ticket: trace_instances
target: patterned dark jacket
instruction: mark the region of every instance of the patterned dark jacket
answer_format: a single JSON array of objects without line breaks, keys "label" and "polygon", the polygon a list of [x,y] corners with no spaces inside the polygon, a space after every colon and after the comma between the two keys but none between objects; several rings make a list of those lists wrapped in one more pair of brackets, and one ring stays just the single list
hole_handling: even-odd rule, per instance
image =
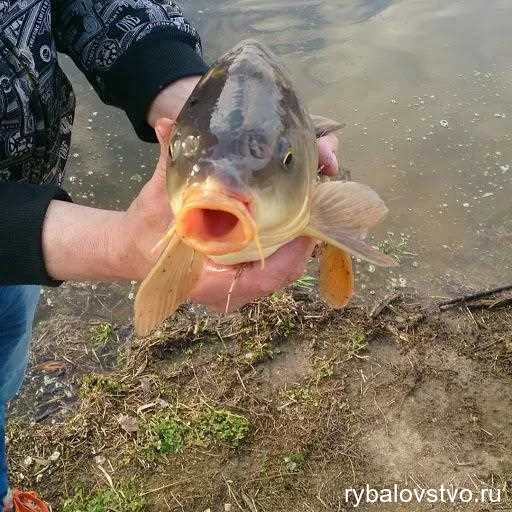
[{"label": "patterned dark jacket", "polygon": [[41,229],[48,203],[55,198],[70,199],[60,188],[69,151],[75,101],[71,86],[58,64],[57,51],[69,55],[86,76],[104,102],[124,109],[139,137],[147,141],[154,141],[154,133],[145,121],[147,109],[160,90],[177,79],[187,76],[204,73],[206,68],[201,56],[201,43],[195,30],[184,18],[178,7],[169,0],[0,0],[0,284],[35,282],[54,284],[45,272],[41,249]]}]

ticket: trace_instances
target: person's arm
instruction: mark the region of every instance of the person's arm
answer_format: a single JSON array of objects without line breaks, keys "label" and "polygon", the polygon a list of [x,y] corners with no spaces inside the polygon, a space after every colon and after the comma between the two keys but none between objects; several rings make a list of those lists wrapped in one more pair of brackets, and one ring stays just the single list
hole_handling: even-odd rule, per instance
[{"label": "person's arm", "polygon": [[53,0],[53,28],[58,50],[69,55],[86,76],[104,102],[119,107],[126,112],[139,138],[149,142],[156,142],[154,131],[147,121],[148,112],[155,97],[169,85],[182,78],[205,74],[207,67],[202,58],[201,42],[196,31],[172,1],[126,0],[120,4],[107,0]]},{"label": "person's arm", "polygon": [[48,205],[52,202],[58,202],[66,205],[70,200],[68,194],[57,186],[45,185],[38,185],[0,182],[0,285],[21,284],[32,284],[37,283],[51,286],[55,286],[61,283],[48,275],[44,264],[41,234]]}]

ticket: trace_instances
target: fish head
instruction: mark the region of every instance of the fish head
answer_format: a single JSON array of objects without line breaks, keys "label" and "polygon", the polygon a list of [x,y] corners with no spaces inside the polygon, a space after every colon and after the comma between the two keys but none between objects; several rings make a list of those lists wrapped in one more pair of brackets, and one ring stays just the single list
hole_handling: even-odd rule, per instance
[{"label": "fish head", "polygon": [[266,239],[289,236],[293,225],[306,216],[311,194],[311,187],[318,156],[312,123],[286,72],[273,55],[259,43],[247,40],[219,59],[199,82],[178,117],[170,144],[170,157],[167,172],[167,184],[171,206],[176,218],[176,230],[186,243],[207,255],[221,255],[240,251],[253,241],[264,244]]}]

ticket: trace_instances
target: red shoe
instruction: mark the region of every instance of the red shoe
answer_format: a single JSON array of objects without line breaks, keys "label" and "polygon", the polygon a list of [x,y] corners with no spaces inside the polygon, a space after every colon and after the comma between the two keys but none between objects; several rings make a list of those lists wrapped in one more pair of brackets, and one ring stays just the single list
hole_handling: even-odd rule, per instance
[{"label": "red shoe", "polygon": [[51,512],[51,507],[39,497],[36,493],[32,491],[24,492],[17,490],[13,490],[12,495],[13,507],[13,512]]}]

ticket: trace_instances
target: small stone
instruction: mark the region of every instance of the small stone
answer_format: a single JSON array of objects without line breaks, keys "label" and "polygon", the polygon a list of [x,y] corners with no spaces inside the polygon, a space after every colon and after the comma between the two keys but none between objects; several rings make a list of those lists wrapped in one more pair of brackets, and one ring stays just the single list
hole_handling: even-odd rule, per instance
[{"label": "small stone", "polygon": [[469,203],[463,203],[463,205],[462,205],[464,208],[468,208],[470,206]]},{"label": "small stone", "polygon": [[94,462],[98,465],[103,465],[105,463],[106,459],[105,457],[101,455],[98,455],[94,457]]},{"label": "small stone", "polygon": [[128,415],[122,414],[118,416],[117,420],[120,425],[122,429],[128,433],[132,433],[137,431],[138,427],[137,420],[136,418]]},{"label": "small stone", "polygon": [[24,459],[23,464],[26,466],[30,466],[33,462],[33,458],[30,456],[28,456]]},{"label": "small stone", "polygon": [[55,462],[56,461],[60,458],[61,454],[59,451],[55,451],[50,455],[49,459],[51,462]]},{"label": "small stone", "polygon": [[507,172],[510,168],[510,165],[506,164],[505,165],[501,165],[500,168],[500,169],[502,172],[503,173]]},{"label": "small stone", "polygon": [[441,119],[440,124],[443,128],[448,128],[449,124],[447,120],[442,120]]}]

